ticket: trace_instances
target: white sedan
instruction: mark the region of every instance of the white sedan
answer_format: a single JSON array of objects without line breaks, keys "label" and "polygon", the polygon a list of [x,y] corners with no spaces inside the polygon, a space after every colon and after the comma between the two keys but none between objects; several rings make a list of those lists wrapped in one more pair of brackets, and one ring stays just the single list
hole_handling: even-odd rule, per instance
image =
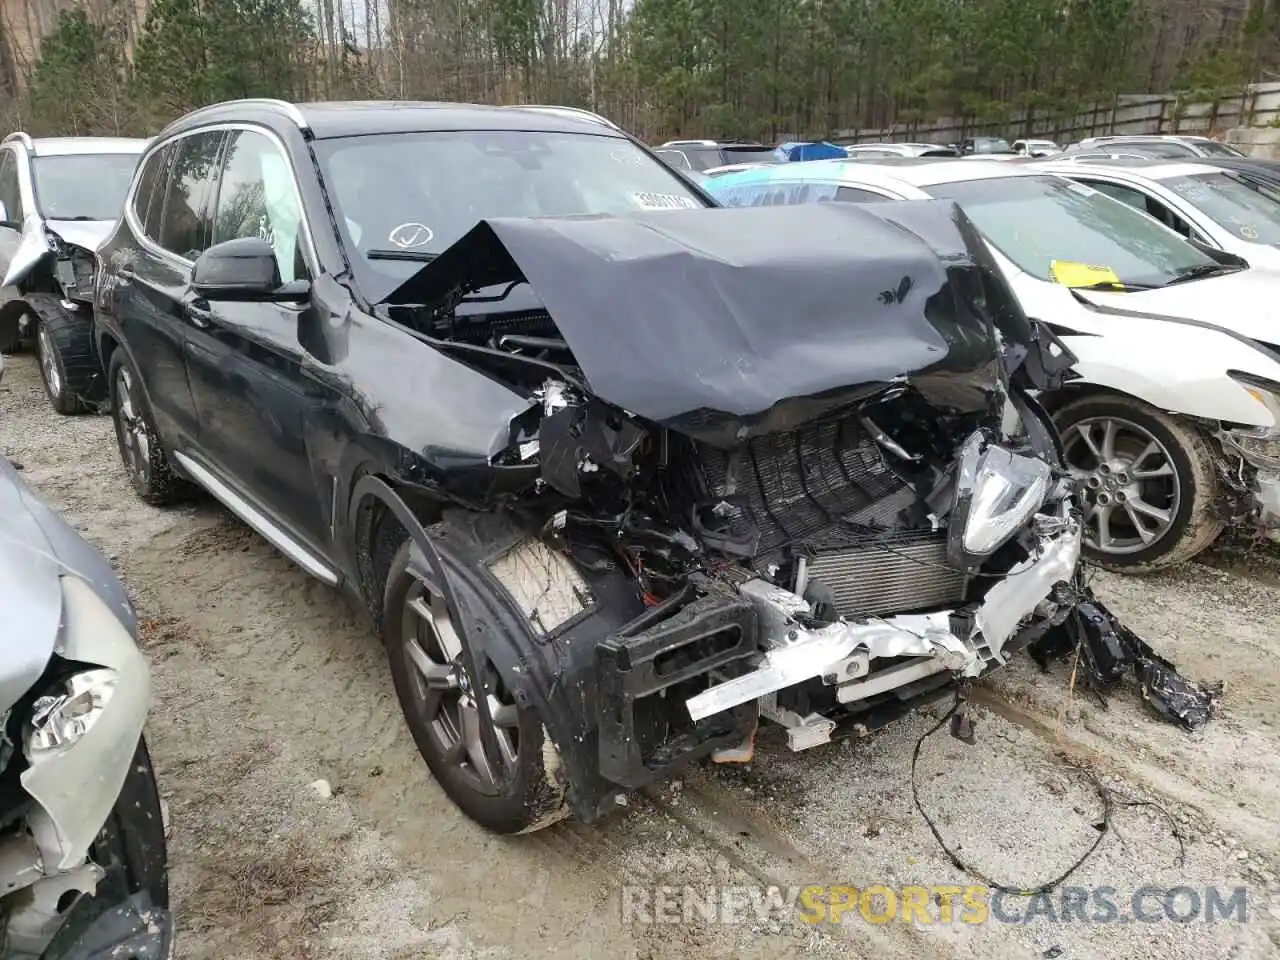
[{"label": "white sedan", "polygon": [[864,202],[942,198],[955,200],[981,234],[1027,315],[1047,323],[1076,355],[1075,377],[1061,393],[1043,398],[1062,430],[1066,465],[1085,485],[1088,503],[1086,548],[1096,562],[1135,571],[1166,566],[1193,556],[1213,542],[1227,523],[1243,523],[1280,539],[1280,326],[1265,307],[1280,291],[1280,275],[1242,266],[1237,258],[1200,249],[1167,227],[1092,187],[1016,164],[931,160],[880,164],[834,160],[752,170],[711,180],[706,187],[722,205],[827,201]]},{"label": "white sedan", "polygon": [[1236,172],[1193,162],[1129,159],[1083,159],[1076,161],[1057,161],[1032,164],[1035,169],[1058,174],[1091,186],[1150,215],[1186,237],[1245,258],[1251,265],[1280,269],[1280,194],[1264,185],[1242,178]]}]

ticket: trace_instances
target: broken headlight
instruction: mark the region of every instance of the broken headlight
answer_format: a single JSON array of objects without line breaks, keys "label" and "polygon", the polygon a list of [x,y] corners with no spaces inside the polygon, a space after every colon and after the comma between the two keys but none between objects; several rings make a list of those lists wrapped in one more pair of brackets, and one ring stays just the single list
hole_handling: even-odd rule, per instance
[{"label": "broken headlight", "polygon": [[1259,377],[1233,370],[1227,374],[1244,389],[1274,420],[1271,427],[1226,427],[1223,431],[1223,438],[1245,461],[1258,468],[1275,470],[1280,468],[1280,385]]},{"label": "broken headlight", "polygon": [[985,433],[978,431],[970,436],[961,450],[955,496],[949,527],[949,552],[953,563],[967,568],[991,554],[1023,528],[1044,502],[1051,488],[1052,472],[1048,463],[1041,459],[1014,453],[991,441]]},{"label": "broken headlight", "polygon": [[99,720],[113,696],[118,679],[116,671],[109,669],[94,669],[71,675],[49,694],[39,697],[33,704],[32,717],[27,729],[25,743],[28,758],[75,743]]}]

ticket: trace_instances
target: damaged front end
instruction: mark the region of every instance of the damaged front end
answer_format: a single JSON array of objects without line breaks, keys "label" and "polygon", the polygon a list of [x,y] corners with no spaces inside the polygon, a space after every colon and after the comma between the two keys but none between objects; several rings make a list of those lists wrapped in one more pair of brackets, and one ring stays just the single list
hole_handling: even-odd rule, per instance
[{"label": "damaged front end", "polygon": [[48,220],[34,213],[24,219],[19,241],[0,286],[40,290],[53,289],[68,303],[92,303],[96,250],[111,232],[114,221],[78,220]]},{"label": "damaged front end", "polygon": [[[619,788],[638,788],[694,759],[747,760],[760,717],[783,725],[794,750],[828,742],[842,724],[880,725],[959,679],[978,677],[1067,622],[1077,607],[1081,524],[1052,424],[1028,391],[1050,388],[1074,359],[1047,331],[1024,317],[967,220],[954,204],[930,201],[869,208],[838,204],[541,221],[499,220],[484,222],[390,296],[387,315],[473,367],[525,392],[530,401],[490,466],[505,478],[482,509],[503,519],[477,559],[523,622],[518,672],[546,689],[530,693],[567,768],[569,796],[580,818],[592,819]],[[780,250],[776,235],[806,238]]]}]

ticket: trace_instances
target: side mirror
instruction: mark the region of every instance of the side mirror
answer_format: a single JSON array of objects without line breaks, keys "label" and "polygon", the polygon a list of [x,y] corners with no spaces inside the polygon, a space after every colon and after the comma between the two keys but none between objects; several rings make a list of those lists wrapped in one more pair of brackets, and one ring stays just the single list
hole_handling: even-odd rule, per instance
[{"label": "side mirror", "polygon": [[214,301],[283,302],[306,300],[310,290],[309,282],[302,280],[282,284],[275,253],[271,245],[257,236],[228,240],[210,247],[199,256],[193,266],[191,286],[195,295]]}]

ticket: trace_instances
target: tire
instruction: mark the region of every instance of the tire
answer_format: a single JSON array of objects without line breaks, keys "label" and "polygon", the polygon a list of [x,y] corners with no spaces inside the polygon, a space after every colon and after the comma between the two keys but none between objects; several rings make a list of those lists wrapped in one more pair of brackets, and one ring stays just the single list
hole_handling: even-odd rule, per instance
[{"label": "tire", "polygon": [[27,300],[37,318],[35,342],[43,386],[52,406],[60,414],[71,415],[97,411],[106,396],[104,377],[94,344],[92,319],[87,310],[83,313],[74,313],[64,308],[57,298],[50,295],[30,295]]},{"label": "tire", "polygon": [[[167,854],[162,808],[145,738],[140,738],[128,775],[111,812],[91,846],[89,858],[106,872],[93,895],[78,899],[44,953],[46,960],[69,960],[91,956],[141,956],[145,945],[148,955],[172,956],[175,923],[169,909]],[[122,904],[131,904],[132,910],[121,909]]]},{"label": "tire", "polygon": [[[1198,428],[1127,395],[1094,395],[1074,399],[1056,410],[1055,419],[1061,433],[1068,468],[1085,483],[1086,515],[1084,556],[1098,565],[1129,573],[1151,572],[1185,562],[1209,547],[1225,527],[1217,511],[1221,488],[1210,439]],[[1112,519],[1119,517],[1123,537],[1112,532],[1109,544],[1103,536],[1099,514],[1105,509]],[[1114,426],[1111,444],[1114,456],[1103,465],[1108,423]]]},{"label": "tire", "polygon": [[[463,700],[480,687],[460,660],[455,660],[456,690],[437,689],[441,703],[439,713],[434,715],[427,701],[424,674],[408,651],[414,643],[439,666],[448,660],[439,632],[410,608],[415,599],[443,613],[443,601],[409,569],[411,541],[405,540],[392,561],[384,591],[383,633],[393,681],[408,727],[425,762],[442,789],[467,817],[489,830],[501,834],[532,832],[563,818],[568,813],[563,790],[548,776],[543,725],[534,711],[517,705],[502,687],[496,670],[483,654],[467,647],[486,680],[483,689],[491,691],[489,702],[500,706],[494,736],[505,736],[512,755],[500,771],[497,758],[483,758],[494,771],[493,783],[487,786],[459,737],[453,751],[446,745],[450,734],[466,728],[453,719],[451,728],[442,725],[452,699]],[[481,609],[471,579],[484,583],[484,572],[472,570],[468,579],[450,577],[460,603],[467,609]],[[464,631],[452,631],[459,644],[468,644]],[[444,550],[440,557],[447,568],[455,565]]]},{"label": "tire", "polygon": [[149,505],[162,506],[178,503],[192,498],[197,490],[195,485],[177,475],[162,444],[138,374],[122,348],[111,352],[107,375],[114,427],[121,460],[137,496]]}]

